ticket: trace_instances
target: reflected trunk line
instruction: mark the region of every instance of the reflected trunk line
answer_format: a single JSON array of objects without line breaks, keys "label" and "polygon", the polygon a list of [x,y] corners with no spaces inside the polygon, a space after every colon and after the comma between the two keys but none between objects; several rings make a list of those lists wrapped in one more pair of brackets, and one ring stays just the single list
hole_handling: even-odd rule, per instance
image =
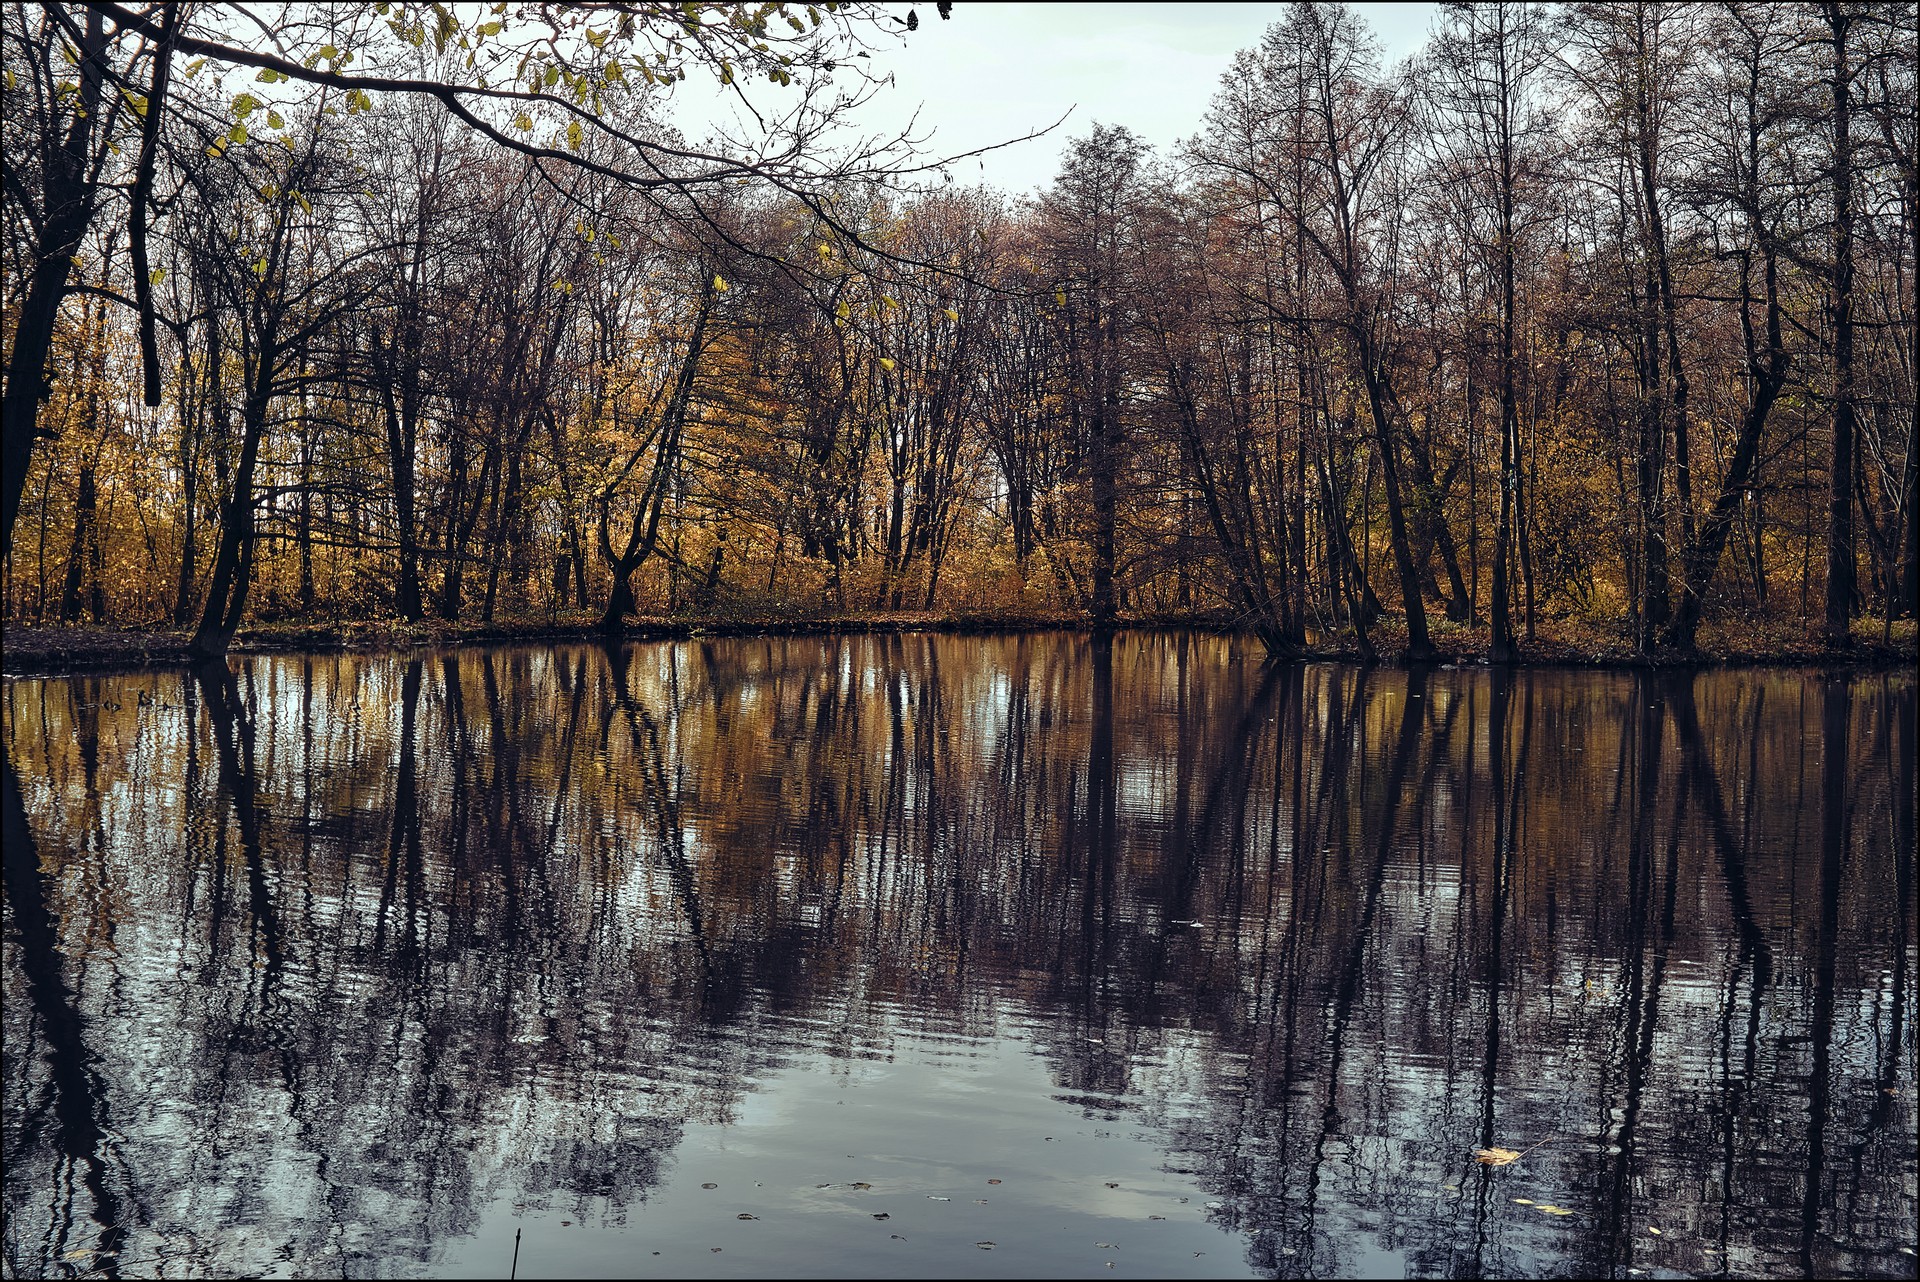
[{"label": "reflected trunk line", "polygon": [[[1743,843],[1734,836],[1725,804],[1723,791],[1700,726],[1695,700],[1693,679],[1676,680],[1672,690],[1671,704],[1685,759],[1684,775],[1707,816],[1740,943],[1742,961],[1751,960],[1755,970],[1753,1000],[1757,1006],[1771,976],[1772,952],[1752,910]],[[1757,738],[1759,721],[1752,723]]]},{"label": "reflected trunk line", "polygon": [[[442,686],[453,753],[449,805],[453,845],[451,866],[456,875],[467,874],[467,845],[474,791],[485,791],[465,707],[463,682],[457,656],[450,654],[441,659]],[[511,843],[501,840],[497,811],[489,806],[479,807],[489,849],[496,853],[504,912],[499,933],[509,946],[522,938],[524,923],[520,883]]]},{"label": "reflected trunk line", "polygon": [[195,668],[212,723],[222,776],[222,784],[235,812],[247,875],[251,943],[256,942],[265,956],[262,996],[264,1000],[277,992],[285,960],[278,911],[266,876],[256,781],[253,772],[253,730],[239,695],[237,683],[224,658],[205,660]]},{"label": "reflected trunk line", "polygon": [[[1647,972],[1647,916],[1653,909],[1652,840],[1666,722],[1666,705],[1654,676],[1637,676],[1633,687],[1637,711],[1632,739],[1634,812],[1630,830],[1628,877],[1628,996],[1622,1040],[1625,1079],[1621,1121],[1615,1136],[1618,1152],[1608,1186],[1605,1222],[1610,1227],[1608,1263],[1623,1266],[1631,1256],[1631,1173],[1634,1161],[1634,1141],[1649,1068],[1670,917],[1668,913],[1650,981]],[[1684,778],[1676,796],[1675,831],[1688,788]],[[1669,906],[1673,888],[1669,877]]]},{"label": "reflected trunk line", "polygon": [[[1257,970],[1254,985],[1254,1025],[1269,1029],[1264,1049],[1270,1054],[1273,1034],[1271,1016],[1276,943],[1273,937],[1277,904],[1276,884],[1283,864],[1282,839],[1287,830],[1287,819],[1291,819],[1293,828],[1284,857],[1292,882],[1297,868],[1300,831],[1299,752],[1294,753],[1292,814],[1286,813],[1289,794],[1284,745],[1299,708],[1302,672],[1299,665],[1286,665],[1278,682],[1278,704],[1272,721],[1273,771],[1267,818],[1269,837],[1265,872],[1259,889],[1263,899]],[[1184,805],[1185,788],[1180,794]],[[1188,718],[1182,713],[1183,726]]]},{"label": "reflected trunk line", "polygon": [[[1399,732],[1381,798],[1383,803],[1378,816],[1379,831],[1374,865],[1368,880],[1364,905],[1351,933],[1351,940],[1334,989],[1327,1081],[1328,1097],[1321,1135],[1315,1150],[1316,1169],[1324,1157],[1324,1146],[1340,1118],[1337,1103],[1341,1067],[1351,1009],[1358,992],[1362,962],[1393,851],[1407,777],[1416,752],[1425,719],[1425,692],[1428,676],[1425,667],[1415,666],[1407,671],[1407,697],[1403,704]],[[1441,738],[1452,730],[1450,719]],[[1421,707],[1415,708],[1416,697]]]},{"label": "reflected trunk line", "polygon": [[487,708],[489,732],[489,749],[494,769],[489,791],[495,806],[504,808],[504,820],[497,830],[503,832],[506,843],[520,851],[530,883],[525,889],[536,904],[539,926],[551,933],[559,919],[558,896],[550,875],[549,851],[535,849],[522,808],[522,772],[519,733],[508,731],[494,665],[494,654],[488,653],[481,657],[482,688]]},{"label": "reflected trunk line", "polygon": [[80,684],[86,696],[77,703],[76,729],[82,767],[84,808],[86,832],[79,853],[93,855],[99,874],[89,880],[93,892],[91,907],[84,924],[88,952],[93,950],[96,932],[108,950],[112,950],[116,922],[98,895],[104,881],[108,842],[99,786],[100,705],[107,700],[104,682],[86,678]]},{"label": "reflected trunk line", "polygon": [[[119,1198],[109,1187],[106,1160],[107,1114],[106,1087],[96,1067],[102,1060],[86,1045],[86,1020],[79,1010],[78,996],[66,983],[60,947],[60,924],[26,816],[25,803],[9,749],[0,749],[0,791],[5,897],[19,943],[19,960],[31,1007],[42,1031],[49,1076],[48,1087],[58,1149],[68,1169],[81,1168],[80,1181],[94,1204],[89,1219],[99,1228],[94,1267],[110,1277],[120,1276],[116,1250],[125,1235]],[[63,1228],[48,1240],[47,1250],[34,1271],[43,1273],[64,1255],[68,1239]],[[72,1191],[67,1189],[62,1225],[72,1223]],[[39,1128],[31,1119],[22,1129],[30,1137]]]},{"label": "reflected trunk line", "polygon": [[1081,885],[1081,932],[1082,950],[1080,982],[1081,1014],[1086,1028],[1104,1028],[1105,1020],[1099,999],[1109,958],[1116,826],[1113,728],[1112,635],[1104,632],[1090,637],[1091,678],[1086,803],[1081,824],[1086,866]]},{"label": "reflected trunk line", "polygon": [[[1500,665],[1490,673],[1491,688],[1487,724],[1494,827],[1494,890],[1485,981],[1487,1012],[1481,1083],[1480,1148],[1495,1146],[1495,1101],[1501,1052],[1500,995],[1505,972],[1504,935],[1509,904],[1513,850],[1531,726],[1529,721],[1523,728],[1521,748],[1511,781],[1506,774],[1506,749],[1511,737],[1512,669]],[[1479,1208],[1476,1217],[1475,1276],[1481,1276],[1486,1238],[1486,1216],[1491,1195],[1493,1168],[1482,1164],[1479,1171]]]},{"label": "reflected trunk line", "polygon": [[1841,886],[1847,851],[1849,804],[1846,775],[1850,725],[1849,693],[1845,679],[1829,676],[1823,682],[1821,706],[1821,830],[1820,899],[1813,972],[1812,1059],[1808,1088],[1807,1156],[1799,1254],[1802,1267],[1810,1274],[1828,1271],[1816,1266],[1813,1253],[1820,1226],[1821,1197],[1826,1165],[1826,1132],[1831,1104],[1831,1046],[1835,1005],[1836,952]]},{"label": "reflected trunk line", "polygon": [[[1915,881],[1914,872],[1916,841],[1914,789],[1910,786],[1916,775],[1916,717],[1888,715],[1898,726],[1891,749],[1884,757],[1889,805],[1889,836],[1895,876],[1897,912],[1890,1022],[1876,1108],[1875,1122],[1886,1124],[1890,1119],[1902,1050],[1905,1045],[1906,988],[1909,982],[1908,959],[1914,940]],[[1886,707],[1894,703],[1883,679],[1880,692],[1880,703]]]},{"label": "reflected trunk line", "polygon": [[[1265,741],[1266,713],[1279,687],[1279,665],[1263,664],[1257,686],[1232,730],[1231,749],[1220,755],[1210,780],[1199,819],[1183,844],[1183,853],[1177,864],[1173,900],[1168,909],[1183,919],[1191,918],[1191,901],[1200,873],[1199,853],[1221,837],[1234,842],[1231,884],[1238,884],[1244,865],[1244,844],[1238,839],[1246,832],[1246,803]],[[1220,812],[1226,804],[1235,808],[1223,819]]]},{"label": "reflected trunk line", "polygon": [[[543,838],[542,849],[550,854],[561,846],[561,826],[572,784],[575,758],[575,742],[584,705],[585,683],[577,671],[567,684],[569,689],[569,710],[565,729],[559,743],[560,771],[553,788],[553,797]],[[615,881],[610,854],[603,845],[601,849],[600,875],[607,894],[612,895]]]},{"label": "reflected trunk line", "polygon": [[408,893],[401,956],[422,962],[416,932],[418,886],[421,880],[421,829],[417,803],[416,762],[416,716],[422,678],[422,661],[416,658],[408,662],[402,680],[401,705],[401,734],[387,844],[385,878],[377,911],[374,947],[385,952],[389,916],[400,868],[404,867]]},{"label": "reflected trunk line", "polygon": [[667,777],[657,726],[649,713],[636,702],[628,681],[628,666],[634,647],[628,647],[617,655],[609,652],[609,662],[615,665],[613,691],[617,706],[627,719],[633,752],[639,763],[648,798],[647,815],[654,822],[656,858],[668,872],[702,967],[710,979],[714,973],[714,963],[703,920],[696,875],[687,858],[677,796]]}]

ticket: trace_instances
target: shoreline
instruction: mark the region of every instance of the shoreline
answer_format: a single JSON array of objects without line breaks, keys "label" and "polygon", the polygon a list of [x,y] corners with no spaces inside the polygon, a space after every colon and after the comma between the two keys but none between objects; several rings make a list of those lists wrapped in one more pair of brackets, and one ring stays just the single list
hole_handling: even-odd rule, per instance
[{"label": "shoreline", "polygon": [[[1827,651],[1813,634],[1789,631],[1775,619],[1746,645],[1729,644],[1725,631],[1754,631],[1750,620],[1734,620],[1704,629],[1700,646],[1692,653],[1637,654],[1618,634],[1558,622],[1522,647],[1514,668],[1665,669],[1784,667],[1853,671],[1915,665],[1915,627],[1903,620],[1889,645],[1880,644],[1878,623],[1859,627],[1849,650]],[[385,620],[261,625],[238,633],[229,655],[303,653],[381,653],[434,646],[603,643],[598,624],[574,617],[478,623]],[[815,618],[718,616],[634,619],[621,633],[622,643],[694,639],[907,634],[981,635],[1057,632],[1092,633],[1086,617],[1060,614],[872,612]],[[0,643],[0,672],[9,677],[53,676],[193,666],[189,632],[168,629],[42,628],[11,625]],[[1491,666],[1485,656],[1487,629],[1447,625],[1434,629],[1435,666]],[[1185,630],[1253,637],[1218,615],[1138,615],[1118,622],[1115,632]],[[1404,631],[1385,619],[1374,628],[1375,665],[1405,667]],[[1287,662],[1365,662],[1348,635],[1283,658]]]}]

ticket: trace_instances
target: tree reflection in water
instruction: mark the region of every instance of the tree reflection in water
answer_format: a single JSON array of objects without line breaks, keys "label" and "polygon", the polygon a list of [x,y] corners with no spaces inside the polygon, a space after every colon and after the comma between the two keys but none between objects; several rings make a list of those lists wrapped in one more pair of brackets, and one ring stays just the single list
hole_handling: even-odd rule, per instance
[{"label": "tree reflection in water", "polygon": [[[1283,1277],[1348,1273],[1383,1250],[1419,1276],[1619,1275],[1628,1270],[1910,1274],[1914,1214],[1914,684],[1908,676],[1393,671],[1260,664],[1239,642],[1185,636],[801,639],[246,660],[189,672],[9,681],[6,690],[5,1260],[11,1273],[400,1272],[431,1265],[499,1200],[601,1206],[616,1223],[662,1189],[688,1126],[726,1124],[774,1073],[888,1054],[904,1034],[1020,1040],[1045,1057],[1059,1099],[1153,1135],[1167,1165],[1217,1195],[1254,1271]],[[1474,1164],[1473,1148],[1542,1142],[1523,1162],[1533,1199],[1575,1212],[1559,1218],[1513,1202],[1512,1171]]]}]

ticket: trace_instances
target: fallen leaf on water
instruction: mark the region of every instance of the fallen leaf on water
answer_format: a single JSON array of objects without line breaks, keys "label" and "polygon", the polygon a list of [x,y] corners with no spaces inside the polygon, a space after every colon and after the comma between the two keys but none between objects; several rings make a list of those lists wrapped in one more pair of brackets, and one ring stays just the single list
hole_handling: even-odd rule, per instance
[{"label": "fallen leaf on water", "polygon": [[873,1186],[869,1183],[865,1182],[851,1182],[848,1187],[859,1190],[868,1190]]},{"label": "fallen leaf on water", "polygon": [[1218,1201],[1210,1201],[1204,1204],[1206,1209],[1212,1210],[1219,1209],[1226,1209],[1226,1204]]},{"label": "fallen leaf on water", "polygon": [[1513,1202],[1521,1205],[1532,1206],[1537,1204],[1532,1199],[1522,1198],[1513,1198]]},{"label": "fallen leaf on water", "polygon": [[872,1217],[873,1218],[878,1221],[884,1221],[889,1219],[890,1217],[889,1213],[883,1213],[874,1213]]},{"label": "fallen leaf on water", "polygon": [[928,1195],[928,1200],[943,1201],[941,1202],[952,1201],[950,1197],[938,1195]]},{"label": "fallen leaf on water", "polygon": [[1155,1214],[1147,1217],[1150,1221],[1157,1221],[1166,1220],[1165,1216]]},{"label": "fallen leaf on water", "polygon": [[1550,1204],[1544,1204],[1537,1207],[1540,1211],[1558,1216],[1568,1216],[1576,1213],[1569,1209]]},{"label": "fallen leaf on water", "polygon": [[985,1250],[990,1250],[994,1248],[995,1243],[991,1241],[980,1241],[975,1243],[976,1247]]},{"label": "fallen leaf on water", "polygon": [[896,1233],[890,1235],[890,1238],[894,1240],[900,1240],[904,1241],[907,1240],[905,1236]]},{"label": "fallen leaf on water", "polygon": [[715,1247],[710,1249],[710,1253],[721,1253],[722,1249],[723,1248]]},{"label": "fallen leaf on water", "polygon": [[973,1199],[976,1204],[984,1205],[988,1204],[988,1199]]},{"label": "fallen leaf on water", "polygon": [[1119,1187],[1118,1182],[1107,1181],[1109,1182],[1105,1182],[1105,1186],[1111,1189]]},{"label": "fallen leaf on water", "polygon": [[1518,1160],[1522,1155],[1519,1151],[1498,1147],[1488,1147],[1474,1150],[1475,1160],[1488,1166],[1503,1166]]},{"label": "fallen leaf on water", "polygon": [[1656,1226],[1649,1226],[1648,1231],[1652,1234],[1657,1236],[1662,1234],[1662,1230]]},{"label": "fallen leaf on water", "polygon": [[995,1178],[991,1178],[986,1181],[990,1185],[997,1185],[1003,1182],[1001,1179]]},{"label": "fallen leaf on water", "polygon": [[718,1187],[717,1183],[708,1182],[701,1185],[702,1189],[714,1189]]},{"label": "fallen leaf on water", "polygon": [[739,1213],[736,1218],[742,1221],[758,1220],[757,1216],[747,1213]]}]

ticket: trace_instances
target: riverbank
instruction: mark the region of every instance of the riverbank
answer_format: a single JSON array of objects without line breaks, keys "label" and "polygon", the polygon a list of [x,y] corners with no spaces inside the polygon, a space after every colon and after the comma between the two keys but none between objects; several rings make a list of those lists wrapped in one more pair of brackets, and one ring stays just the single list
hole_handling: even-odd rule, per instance
[{"label": "riverbank", "polygon": [[[1701,667],[1778,666],[1852,668],[1911,666],[1917,661],[1915,622],[1896,620],[1885,642],[1880,620],[1857,621],[1849,649],[1825,649],[1811,621],[1763,616],[1712,620],[1703,626],[1696,652],[1638,655],[1624,632],[1576,618],[1544,621],[1534,639],[1521,641],[1520,665],[1557,667]],[[231,653],[375,651],[430,646],[601,641],[595,616],[564,614],[552,617],[478,622],[359,620],[263,624],[240,631]],[[1084,615],[1009,612],[866,612],[824,617],[722,617],[634,618],[623,632],[626,640],[928,632],[964,635],[1018,632],[1091,630]],[[183,666],[193,663],[187,631],[129,628],[46,628],[10,625],[0,646],[0,669],[11,675]],[[1490,630],[1436,622],[1431,630],[1439,664],[1485,663]],[[1120,626],[1130,629],[1190,629],[1217,633],[1235,631],[1231,621],[1215,614],[1127,616]],[[1296,657],[1311,661],[1361,661],[1363,657],[1351,633],[1327,634]],[[1404,663],[1405,627],[1385,619],[1369,632],[1378,663]]]}]

